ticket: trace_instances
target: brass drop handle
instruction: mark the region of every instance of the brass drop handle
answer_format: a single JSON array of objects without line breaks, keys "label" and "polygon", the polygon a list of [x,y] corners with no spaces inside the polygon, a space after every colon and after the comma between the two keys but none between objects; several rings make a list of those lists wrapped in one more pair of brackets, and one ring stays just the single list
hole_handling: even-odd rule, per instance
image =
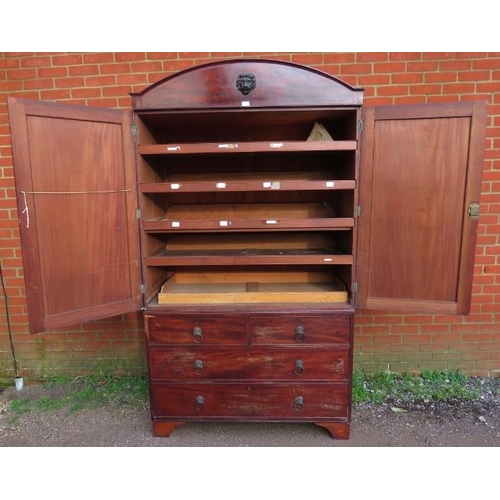
[{"label": "brass drop handle", "polygon": [[305,339],[305,334],[304,327],[301,325],[300,325],[296,327],[295,332],[295,340],[298,342],[303,342]]},{"label": "brass drop handle", "polygon": [[195,402],[195,407],[197,410],[201,410],[204,409],[205,403],[204,397],[202,396],[197,396]]},{"label": "brass drop handle", "polygon": [[204,369],[203,361],[198,359],[198,360],[195,361],[194,366],[194,371],[197,375],[201,375],[203,373]]},{"label": "brass drop handle", "polygon": [[299,359],[295,361],[295,369],[294,371],[296,375],[303,375],[305,371],[303,360]]},{"label": "brass drop handle", "polygon": [[203,338],[202,331],[202,329],[198,326],[196,326],[193,330],[193,341],[196,343],[201,343]]},{"label": "brass drop handle", "polygon": [[298,411],[302,411],[304,408],[304,398],[301,396],[299,396],[295,398],[294,406],[294,410]]}]

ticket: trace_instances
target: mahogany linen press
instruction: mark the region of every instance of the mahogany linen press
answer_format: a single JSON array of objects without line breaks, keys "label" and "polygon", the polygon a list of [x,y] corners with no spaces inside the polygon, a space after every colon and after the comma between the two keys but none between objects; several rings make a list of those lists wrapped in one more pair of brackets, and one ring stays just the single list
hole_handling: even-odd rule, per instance
[{"label": "mahogany linen press", "polygon": [[480,101],[421,105],[363,106],[363,92],[325,73],[292,63],[259,59],[236,59],[197,66],[168,77],[133,95],[131,111],[8,98],[9,112],[30,327],[33,333],[135,311],[144,311],[153,435],[166,437],[180,424],[192,421],[273,421],[312,422],[327,429],[334,438],[350,437],[354,313],[357,308],[452,314],[469,313],[483,160],[487,103]]}]

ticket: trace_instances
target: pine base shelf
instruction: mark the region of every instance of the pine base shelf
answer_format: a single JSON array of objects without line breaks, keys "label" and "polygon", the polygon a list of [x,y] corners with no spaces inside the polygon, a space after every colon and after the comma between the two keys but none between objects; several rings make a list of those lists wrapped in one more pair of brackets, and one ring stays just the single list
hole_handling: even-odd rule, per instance
[{"label": "pine base shelf", "polygon": [[321,273],[217,273],[198,275],[194,273],[176,273],[167,280],[158,295],[158,304],[234,304],[287,303],[347,303],[348,295],[343,283],[334,275],[328,277]]}]

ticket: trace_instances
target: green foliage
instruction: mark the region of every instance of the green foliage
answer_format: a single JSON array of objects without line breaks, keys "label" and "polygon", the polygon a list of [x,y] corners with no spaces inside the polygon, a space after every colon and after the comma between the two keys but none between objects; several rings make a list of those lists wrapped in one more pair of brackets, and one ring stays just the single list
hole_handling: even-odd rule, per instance
[{"label": "green foliage", "polygon": [[406,373],[396,374],[386,371],[373,374],[368,374],[357,372],[353,375],[353,387],[352,398],[353,402],[369,402],[375,404],[380,404],[391,401],[396,401],[405,403],[426,403],[432,401],[469,400],[478,398],[480,394],[480,388],[474,381],[458,370],[454,371],[424,371],[419,376]]},{"label": "green foliage", "polygon": [[[387,371],[370,374],[359,372],[353,373],[352,398],[353,402],[379,404],[394,402],[405,404],[457,400],[471,400],[479,398],[481,394],[481,380],[471,378],[456,369],[455,371],[425,371],[418,375],[406,373],[398,374]],[[11,402],[11,409],[16,416],[35,410],[45,411],[65,409],[72,412],[87,408],[93,408],[112,403],[121,407],[146,408],[148,403],[148,383],[146,377],[118,377],[101,374],[96,376],[86,376],[74,378],[63,376],[49,379],[44,382],[47,394],[36,399],[18,398]],[[500,392],[500,384],[496,384],[492,389],[494,393]]]},{"label": "green foliage", "polygon": [[125,407],[139,408],[147,404],[148,394],[147,377],[118,377],[101,375],[99,376],[86,376],[73,379],[69,377],[60,377],[49,379],[45,383],[49,396],[43,396],[36,399],[19,398],[11,401],[11,408],[15,414],[19,415],[34,410],[48,411],[66,408],[71,412],[77,411],[86,408],[94,408],[110,403]]},{"label": "green foliage", "polygon": [[76,380],[68,375],[59,375],[61,376],[56,376],[49,378],[45,380],[45,384],[48,388],[49,387],[59,386],[65,384],[69,384]]}]

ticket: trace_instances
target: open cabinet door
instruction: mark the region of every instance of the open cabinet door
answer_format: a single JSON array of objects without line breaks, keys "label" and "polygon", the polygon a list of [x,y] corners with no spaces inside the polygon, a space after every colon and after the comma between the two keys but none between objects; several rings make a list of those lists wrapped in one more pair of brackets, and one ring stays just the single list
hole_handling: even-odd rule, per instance
[{"label": "open cabinet door", "polygon": [[360,199],[361,214],[359,219],[358,248],[358,308],[379,309],[391,309],[414,312],[457,314],[468,314],[470,305],[483,160],[487,107],[484,101],[457,103],[373,107],[364,109],[364,127],[361,152]]},{"label": "open cabinet door", "polygon": [[30,326],[33,333],[134,311],[140,309],[140,267],[138,222],[136,218],[137,192],[130,112],[9,98],[8,103],[26,289]]}]

